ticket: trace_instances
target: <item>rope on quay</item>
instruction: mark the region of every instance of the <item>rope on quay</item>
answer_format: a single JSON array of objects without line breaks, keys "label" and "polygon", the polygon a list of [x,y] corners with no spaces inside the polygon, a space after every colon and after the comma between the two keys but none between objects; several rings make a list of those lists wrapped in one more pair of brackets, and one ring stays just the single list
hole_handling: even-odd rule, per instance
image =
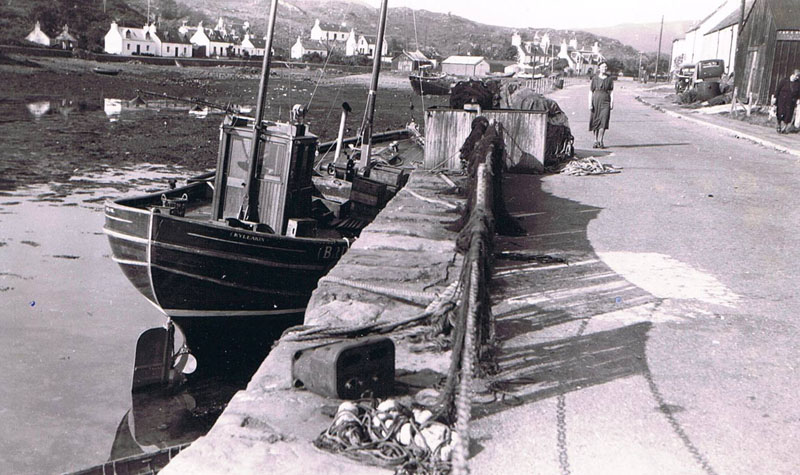
[{"label": "rope on quay", "polygon": [[[437,396],[416,402],[423,407],[406,408],[392,400],[351,403],[342,403],[331,426],[314,441],[317,447],[355,459],[367,464],[394,468],[396,474],[468,474],[473,385],[474,378],[484,378],[491,371],[496,340],[494,319],[489,296],[495,228],[495,216],[510,221],[504,224],[504,230],[513,230],[516,223],[508,213],[502,200],[502,164],[504,149],[501,124],[487,122],[482,116],[479,129],[471,138],[473,146],[468,153],[469,202],[460,219],[448,227],[458,227],[461,251],[464,255],[460,278],[433,300],[421,314],[398,322],[357,326],[312,328],[299,326],[288,329],[283,338],[294,341],[339,337],[351,337],[374,333],[386,333],[403,327],[424,323],[428,324],[428,336],[448,338],[451,349],[450,364],[444,384]],[[425,296],[420,292],[399,291],[348,280],[328,277],[329,281],[405,298]]]},{"label": "rope on quay", "polygon": [[458,209],[458,205],[443,200],[439,200],[425,197],[405,187],[400,190],[406,192],[410,194],[416,198],[429,203],[442,205],[448,208],[453,210]]},{"label": "rope on quay", "polygon": [[460,282],[453,282],[439,295],[434,298],[422,313],[396,322],[366,324],[366,325],[311,327],[300,325],[285,330],[281,339],[287,341],[304,341],[334,338],[366,336],[372,334],[384,334],[417,324],[428,324],[432,321],[447,320],[447,314],[456,307],[460,288]]}]

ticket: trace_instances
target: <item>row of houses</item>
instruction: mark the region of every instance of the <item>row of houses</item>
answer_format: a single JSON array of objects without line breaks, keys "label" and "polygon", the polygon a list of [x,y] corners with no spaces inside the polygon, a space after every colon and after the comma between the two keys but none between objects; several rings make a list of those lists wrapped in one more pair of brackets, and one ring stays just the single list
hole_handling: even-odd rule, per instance
[{"label": "row of houses", "polygon": [[693,64],[705,59],[725,59],[726,73],[734,73],[734,82],[739,98],[754,104],[767,104],[779,81],[790,75],[795,68],[800,68],[800,2],[796,0],[746,0],[742,10],[742,0],[726,0],[710,14],[695,24],[684,36],[673,41],[671,66],[673,71],[683,64]]},{"label": "row of houses", "polygon": [[[297,40],[291,48],[290,55],[292,59],[299,59],[308,54],[317,54],[325,58],[331,51],[338,50],[348,57],[363,55],[373,58],[377,47],[377,37],[370,35],[357,35],[354,28],[347,29],[341,26],[321,22],[317,18],[307,37],[298,36]],[[381,57],[388,56],[388,42],[384,39],[381,46]]]},{"label": "row of houses", "polygon": [[61,32],[52,38],[41,29],[40,21],[36,21],[34,28],[25,38],[27,41],[44,46],[58,46],[58,47],[66,50],[70,50],[77,46],[77,40],[69,31],[68,25],[64,25]]},{"label": "row of houses", "polygon": [[149,24],[140,28],[119,25],[113,21],[104,38],[104,49],[105,53],[129,56],[140,55],[178,57],[200,57],[263,56],[266,42],[264,38],[259,38],[250,31],[249,23],[245,22],[240,28],[227,27],[221,18],[215,28],[205,28],[202,21],[195,27],[184,25],[174,29],[158,30],[155,24]]},{"label": "row of houses", "polygon": [[597,65],[605,59],[600,50],[599,42],[595,42],[593,46],[589,48],[578,46],[577,40],[574,36],[567,42],[566,38],[562,38],[558,48],[551,40],[549,35],[546,31],[542,37],[536,31],[532,40],[524,40],[517,30],[512,35],[511,43],[517,50],[517,64],[508,67],[506,72],[532,72],[537,69],[547,68],[552,66],[554,62],[560,59],[566,61],[567,67],[578,74],[586,74],[596,69]]}]

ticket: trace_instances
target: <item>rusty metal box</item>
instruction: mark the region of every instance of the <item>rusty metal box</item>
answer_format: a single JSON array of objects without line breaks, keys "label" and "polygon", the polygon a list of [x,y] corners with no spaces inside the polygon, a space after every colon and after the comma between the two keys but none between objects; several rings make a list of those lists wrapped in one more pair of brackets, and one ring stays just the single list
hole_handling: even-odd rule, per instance
[{"label": "rusty metal box", "polygon": [[293,383],[296,388],[304,388],[323,396],[341,399],[356,399],[364,397],[380,397],[389,395],[393,389],[395,373],[395,347],[391,339],[383,337],[370,337],[322,345],[297,351],[292,362],[292,375]]}]

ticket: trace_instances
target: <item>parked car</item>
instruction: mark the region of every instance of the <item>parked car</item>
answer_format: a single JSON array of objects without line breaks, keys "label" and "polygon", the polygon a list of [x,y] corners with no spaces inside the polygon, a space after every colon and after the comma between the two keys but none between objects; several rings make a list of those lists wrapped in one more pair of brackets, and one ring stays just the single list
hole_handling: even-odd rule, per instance
[{"label": "parked car", "polygon": [[691,87],[693,81],[695,69],[695,64],[685,64],[680,67],[676,73],[675,88],[676,93],[679,94],[683,93]]}]

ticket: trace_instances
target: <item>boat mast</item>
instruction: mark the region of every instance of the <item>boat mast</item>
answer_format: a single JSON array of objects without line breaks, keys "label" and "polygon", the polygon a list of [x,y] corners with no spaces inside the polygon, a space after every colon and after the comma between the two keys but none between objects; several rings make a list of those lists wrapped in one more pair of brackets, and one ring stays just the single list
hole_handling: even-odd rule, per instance
[{"label": "boat mast", "polygon": [[386,19],[388,4],[388,0],[382,0],[381,4],[379,28],[375,47],[374,56],[371,85],[368,95],[366,110],[361,132],[362,142],[361,153],[358,168],[363,169],[369,164],[371,151],[371,145],[375,102],[377,91],[381,62]]},{"label": "boat mast", "polygon": [[248,174],[243,201],[240,211],[240,219],[251,221],[258,216],[258,200],[255,194],[256,190],[253,185],[259,153],[259,144],[263,127],[263,120],[266,97],[266,90],[268,82],[272,49],[272,45],[278,0],[271,0],[270,12],[260,81],[257,99],[257,105],[251,145],[251,155],[248,170]]}]

